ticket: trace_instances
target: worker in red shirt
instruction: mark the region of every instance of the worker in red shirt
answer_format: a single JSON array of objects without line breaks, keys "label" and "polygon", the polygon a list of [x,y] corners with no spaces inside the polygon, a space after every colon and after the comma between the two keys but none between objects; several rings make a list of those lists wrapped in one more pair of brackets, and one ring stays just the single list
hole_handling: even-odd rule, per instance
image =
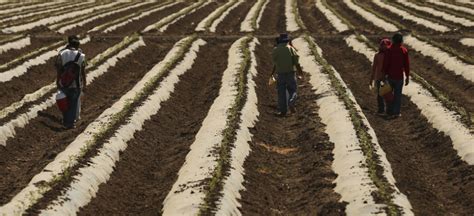
[{"label": "worker in red shirt", "polygon": [[405,85],[409,85],[409,75],[410,71],[408,51],[403,45],[402,47],[403,37],[401,33],[395,33],[392,38],[392,45],[385,53],[382,70],[389,83],[392,87],[394,92],[394,98],[393,102],[389,106],[389,110],[388,114],[394,117],[400,117],[401,98],[404,81],[404,74],[405,76]]},{"label": "worker in red shirt", "polygon": [[377,96],[378,110],[378,114],[382,114],[386,112],[384,98],[378,94],[380,90],[382,81],[383,82],[385,82],[385,78],[382,69],[383,69],[384,55],[385,51],[391,46],[391,42],[389,39],[385,38],[380,41],[379,46],[379,50],[375,55],[373,61],[371,74],[369,84],[370,86],[374,81],[376,88]]}]

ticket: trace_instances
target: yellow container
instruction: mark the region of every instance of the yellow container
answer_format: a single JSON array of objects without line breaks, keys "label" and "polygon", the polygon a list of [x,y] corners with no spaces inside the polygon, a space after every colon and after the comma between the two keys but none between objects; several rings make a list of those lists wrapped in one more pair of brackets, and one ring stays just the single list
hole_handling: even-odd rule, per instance
[{"label": "yellow container", "polygon": [[392,92],[393,89],[392,88],[388,83],[382,83],[379,89],[379,93],[377,93],[381,96],[383,96],[387,94]]},{"label": "yellow container", "polygon": [[276,78],[275,80],[274,76],[271,76],[269,79],[268,84],[270,87],[274,87],[276,83]]}]

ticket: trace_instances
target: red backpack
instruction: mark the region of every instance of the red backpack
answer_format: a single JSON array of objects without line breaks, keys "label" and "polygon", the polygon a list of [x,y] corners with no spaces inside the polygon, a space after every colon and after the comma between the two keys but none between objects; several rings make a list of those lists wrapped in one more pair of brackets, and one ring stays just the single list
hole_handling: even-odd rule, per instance
[{"label": "red backpack", "polygon": [[63,65],[61,72],[58,78],[60,86],[64,88],[66,88],[70,87],[73,83],[75,81],[77,82],[79,78],[81,67],[78,62],[79,59],[82,53],[78,52],[73,61],[70,61]]}]

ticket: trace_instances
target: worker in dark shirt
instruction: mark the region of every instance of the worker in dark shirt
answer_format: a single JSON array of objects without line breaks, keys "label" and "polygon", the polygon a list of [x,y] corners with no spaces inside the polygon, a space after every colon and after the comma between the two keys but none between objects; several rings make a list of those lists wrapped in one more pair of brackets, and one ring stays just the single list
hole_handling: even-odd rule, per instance
[{"label": "worker in dark shirt", "polygon": [[404,81],[404,74],[405,76],[405,85],[409,84],[410,65],[409,60],[408,51],[403,45],[402,47],[403,37],[401,33],[395,33],[392,38],[392,45],[385,53],[382,70],[389,83],[392,87],[394,92],[394,100],[390,105],[388,114],[394,117],[400,117],[401,98]]}]

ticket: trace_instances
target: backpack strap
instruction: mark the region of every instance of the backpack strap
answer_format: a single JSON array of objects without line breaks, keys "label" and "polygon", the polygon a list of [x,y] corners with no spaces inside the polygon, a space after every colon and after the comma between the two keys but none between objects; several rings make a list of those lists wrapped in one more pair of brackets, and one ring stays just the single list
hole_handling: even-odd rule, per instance
[{"label": "backpack strap", "polygon": [[78,63],[78,61],[82,53],[78,51],[78,52],[75,57],[74,62]]},{"label": "backpack strap", "polygon": [[[82,66],[80,65],[79,73],[78,76],[75,81],[76,83],[77,88],[81,89],[79,88],[82,88],[80,86],[80,82],[82,70],[81,71],[82,67],[81,69]],[[77,52],[75,59],[74,60],[74,62],[78,64],[79,59],[82,53],[78,50],[78,54]]]}]

